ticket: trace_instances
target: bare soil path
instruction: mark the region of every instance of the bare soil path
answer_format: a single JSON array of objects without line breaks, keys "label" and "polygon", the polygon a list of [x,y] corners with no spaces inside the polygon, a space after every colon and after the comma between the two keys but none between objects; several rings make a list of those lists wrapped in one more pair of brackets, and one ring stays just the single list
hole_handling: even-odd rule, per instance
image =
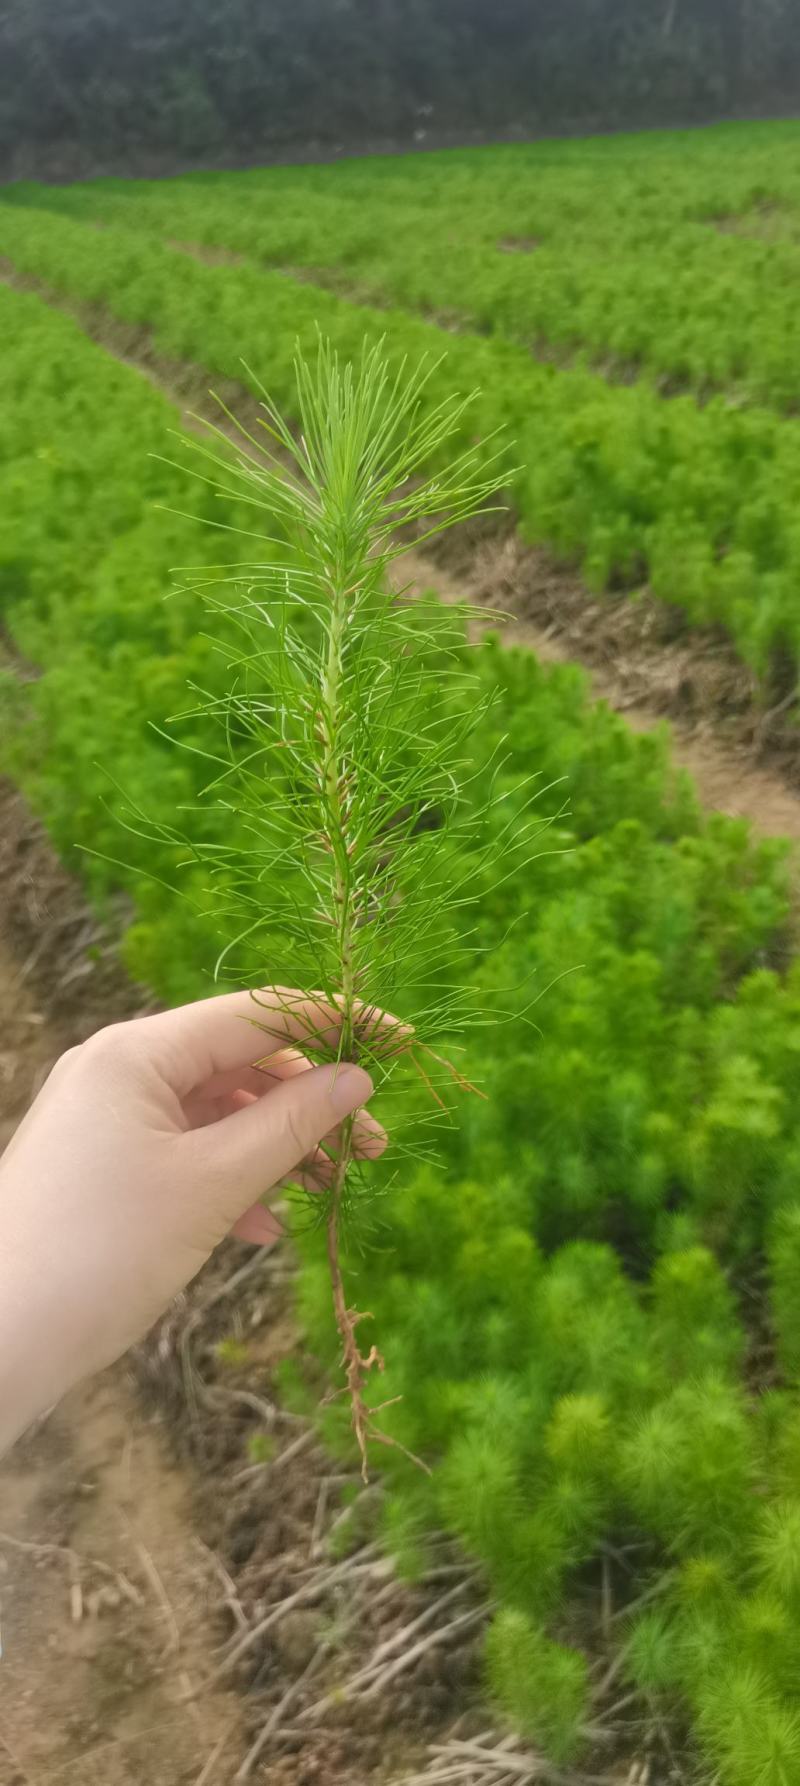
[{"label": "bare soil path", "polygon": [[[228,1758],[242,1752],[241,1701],[222,1687],[185,1705],[186,1690],[205,1670],[214,1639],[208,1611],[212,1576],[193,1523],[190,1477],[167,1452],[161,1417],[145,1418],[126,1370],[120,1368],[77,1390],[0,1464],[0,1610],[3,1656],[0,1666],[0,1786],[144,1786],[193,1786],[224,1730]],[[4,901],[0,940],[0,1151],[4,1147],[60,1052],[104,1022],[142,1007],[142,999],[120,973],[108,939],[102,936],[17,794],[0,786],[0,875]],[[220,1786],[225,1775],[206,1775],[208,1786]]]},{"label": "bare soil path", "polygon": [[[469,560],[456,570],[425,552],[411,552],[397,565],[397,579],[420,590],[435,589],[444,601],[470,601],[487,611],[486,629],[496,628],[505,645],[531,649],[543,663],[579,663],[587,673],[590,698],[607,702],[635,731],[646,731],[669,721],[674,765],[692,775],[701,804],[712,810],[749,821],[760,835],[778,835],[800,842],[800,769],[787,749],[769,749],[769,717],[754,714],[743,667],[732,667],[716,642],[688,638],[670,643],[644,639],[634,603],[593,600],[577,578],[554,568],[545,553],[509,539],[483,542]],[[704,712],[704,683],[709,688],[709,704]]]},{"label": "bare soil path", "polygon": [[119,1369],[76,1391],[0,1466],[0,1588],[4,1653],[0,1671],[0,1781],[3,1786],[50,1786],[51,1782],[89,1786],[193,1786],[223,1736],[228,1772],[215,1774],[218,1783],[230,1776],[231,1759],[243,1753],[241,1699],[223,1687],[189,1698],[205,1672],[213,1639],[208,1610],[212,1577],[193,1525],[189,1482],[168,1454],[157,1422],[147,1423],[130,1385]]}]

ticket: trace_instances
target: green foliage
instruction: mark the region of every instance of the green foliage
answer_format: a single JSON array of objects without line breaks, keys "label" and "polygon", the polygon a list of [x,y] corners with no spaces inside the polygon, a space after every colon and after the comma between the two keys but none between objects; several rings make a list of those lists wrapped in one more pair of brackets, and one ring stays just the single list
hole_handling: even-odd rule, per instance
[{"label": "green foliage", "polygon": [[675,1632],[672,1621],[659,1610],[648,1610],[640,1615],[627,1638],[625,1654],[626,1671],[632,1681],[645,1693],[653,1695],[665,1695],[675,1688],[680,1676],[676,1656]]},{"label": "green foliage", "polygon": [[430,1545],[430,1529],[427,1496],[420,1497],[414,1494],[410,1483],[405,1494],[388,1496],[381,1509],[380,1537],[393,1558],[395,1569],[402,1578],[411,1583],[422,1581],[431,1562]]},{"label": "green foliage", "polygon": [[[696,626],[723,626],[770,701],[786,694],[786,676],[800,658],[796,589],[800,558],[796,497],[800,467],[796,287],[800,250],[800,188],[795,171],[796,125],[585,147],[575,143],[352,164],[330,169],[278,169],[151,183],[99,182],[73,189],[22,188],[2,213],[3,250],[19,268],[71,298],[100,304],[126,323],[149,329],[159,352],[206,366],[219,377],[248,381],[240,350],[269,352],[271,391],[283,407],[294,402],[292,360],[296,337],[310,354],[318,325],[346,358],[386,333],[394,364],[440,351],[446,321],[448,360],[428,389],[432,407],[451,389],[481,387],[482,397],[463,444],[502,425],[514,439],[517,465],[509,492],[525,536],[582,565],[594,588],[636,593],[644,584]],[[766,242],[746,232],[758,190],[785,209],[786,235]],[[531,254],[504,253],[500,243],[521,227],[539,244]],[[745,212],[742,234],[715,229],[715,214]],[[176,242],[211,250],[213,265],[175,247]],[[104,223],[102,255],[97,250],[96,221]]]},{"label": "green foliage", "polygon": [[272,1374],[283,1406],[289,1411],[299,1416],[310,1417],[315,1411],[317,1398],[304,1373],[297,1357],[291,1355],[277,1362]]},{"label": "green foliage", "polygon": [[637,1423],[625,1447],[624,1470],[629,1499],[640,1521],[675,1549],[684,1550],[708,1539],[722,1549],[739,1546],[752,1521],[753,1455],[745,1408],[737,1392],[721,1380],[711,1377],[699,1382],[682,1385]]},{"label": "green foliage", "polygon": [[770,1239],[771,1291],[772,1311],[777,1332],[778,1345],[783,1366],[791,1380],[796,1381],[800,1378],[800,1205],[790,1204],[779,1209],[773,1222]]},{"label": "green foliage", "polygon": [[800,1778],[800,1717],[780,1704],[770,1693],[764,1677],[746,1664],[734,1664],[714,1686],[701,1695],[700,1724],[724,1786],[796,1786]]},{"label": "green foliage", "polygon": [[[303,1046],[322,1060],[355,1054],[387,1079],[401,1049],[358,1023],[356,1005],[398,1011],[422,1050],[459,1027],[463,959],[454,967],[451,904],[466,935],[472,902],[462,861],[478,879],[488,871],[478,829],[492,824],[491,806],[469,810],[460,785],[476,777],[472,737],[491,698],[470,670],[462,616],[431,603],[410,613],[394,596],[387,574],[420,527],[437,534],[485,503],[497,488],[491,458],[469,450],[429,481],[419,474],[462,430],[468,397],[428,410],[427,389],[434,367],[392,375],[379,348],[365,349],[356,365],[343,365],[321,339],[313,362],[295,361],[300,444],[263,391],[260,438],[239,425],[234,451],[216,429],[196,450],[197,478],[219,498],[248,505],[247,538],[273,549],[265,561],[183,571],[180,586],[220,635],[211,643],[228,663],[223,688],[194,687],[190,710],[175,722],[176,742],[208,765],[195,810],[176,826],[131,807],[130,820],[159,844],[184,849],[211,889],[223,946],[216,972],[244,985],[317,986],[326,998],[341,1000],[342,1034],[335,1045],[309,1033]],[[505,852],[509,872],[535,848],[535,835],[545,822],[518,812]],[[508,824],[503,818],[492,832],[494,873]],[[448,700],[434,713],[443,674],[447,676]]]},{"label": "green foliage", "polygon": [[552,1416],[545,1434],[545,1448],[555,1464],[572,1475],[591,1481],[608,1477],[613,1447],[613,1430],[608,1408],[600,1395],[583,1393],[564,1396],[555,1403]]},{"label": "green foliage", "polygon": [[738,1362],[741,1354],[742,1338],[731,1291],[717,1261],[707,1248],[696,1246],[683,1251],[668,1253],[658,1262],[651,1281],[652,1303],[651,1333],[653,1346],[667,1381],[710,1370],[725,1371]]},{"label": "green foliage", "polygon": [[544,1746],[557,1762],[564,1763],[574,1760],[583,1743],[582,1727],[588,1713],[588,1680],[585,1662],[577,1652],[552,1642],[522,1613],[509,1610],[498,1615],[491,1628],[486,1647],[489,1683],[500,1704],[521,1732]]},{"label": "green foliage", "polygon": [[756,1553],[760,1574],[767,1589],[777,1592],[796,1616],[800,1606],[800,1499],[793,1501],[780,1501],[766,1509],[756,1539]]},{"label": "green foliage", "polygon": [[[300,269],[319,286],[354,300],[424,314],[432,321],[535,349],[550,367],[592,369],[617,386],[642,373],[656,395],[671,401],[687,392],[702,400],[735,393],[738,402],[765,402],[790,411],[795,407],[797,318],[791,301],[800,234],[794,125],[616,139],[613,144],[567,142],[345,165],[334,170],[267,169],[197,181],[114,183],[30,196],[77,216],[90,216],[236,252],[254,266]],[[642,439],[632,407],[615,406],[618,427],[600,444],[596,434],[603,385],[583,383],[596,394],[571,432],[574,455],[582,474],[592,474],[602,513],[592,544],[591,569],[598,585],[636,577],[643,536],[638,525],[659,501],[650,442]],[[738,608],[762,593],[756,569],[775,532],[776,504],[766,489],[746,510],[739,547],[726,556],[719,585]],[[682,581],[700,594],[710,564],[701,534],[676,528],[663,538],[664,560],[677,553]],[[699,477],[709,514],[724,524],[719,476],[708,463]],[[727,439],[741,471],[750,470],[755,440],[746,423]],[[674,421],[675,430],[690,428],[690,412],[681,404]],[[646,410],[668,428],[667,401]],[[504,242],[529,243],[529,252],[503,252]],[[608,498],[628,499],[615,515]]]},{"label": "green foliage", "polygon": [[[372,1309],[386,1350],[387,1427],[435,1469],[431,1482],[388,1451],[384,1537],[411,1578],[423,1571],[432,1531],[445,1525],[479,1561],[501,1610],[490,1648],[495,1689],[511,1715],[554,1753],[572,1754],[586,1715],[582,1659],[554,1644],[579,1571],[582,1594],[602,1543],[635,1533],[658,1571],[631,1582],[631,1593],[661,1588],[653,1606],[619,1634],[634,1682],[687,1708],[723,1786],[795,1781],[797,1504],[800,1472],[795,1218],[800,1167],[800,968],[786,964],[787,896],[783,846],[752,841],[744,824],[701,813],[689,784],[673,772],[667,731],[638,736],[588,694],[583,676],[489,640],[473,651],[452,640],[451,675],[435,670],[431,711],[455,735],[478,715],[465,827],[447,864],[468,882],[478,910],[456,937],[478,964],[463,988],[474,1011],[537,1000],[528,1021],[474,1030],[463,1065],[488,1095],[465,1103],[460,1127],[440,1133],[439,1157],[376,1170],[373,1231],[347,1261],[360,1306]],[[3,764],[19,777],[64,852],[76,841],[99,851],[83,864],[94,899],[129,901],[128,960],[162,998],[202,993],[218,947],[219,897],[204,864],[178,869],[173,839],[206,787],[216,736],[195,713],[180,733],[196,750],[176,752],[162,734],[164,718],[228,689],[227,663],[200,629],[201,596],[220,548],[207,519],[238,530],[253,524],[239,484],[220,497],[169,463],[175,414],[155,390],[90,344],[75,324],[30,297],[0,288],[0,594],[8,635],[42,673],[19,687],[4,678]],[[431,402],[477,374],[486,386],[480,433],[504,415],[519,419],[517,454],[536,488],[529,521],[578,550],[675,553],[674,590],[692,569],[699,614],[718,575],[733,594],[741,639],[776,637],[771,555],[791,566],[789,492],[794,503],[797,426],[763,410],[658,402],[653,391],[611,389],[589,372],[543,373],[512,342],[455,339],[451,363],[431,379]],[[158,314],[162,348],[235,376],[241,340],[262,349],[278,396],[287,394],[293,337],[319,319],[359,346],[366,318],[350,305],[254,268],[199,267],[147,236],[88,227],[8,208],[8,250],[30,255],[33,270],[144,323]],[[785,1383],[761,1401],[740,1385],[746,1337],[736,1285],[752,1276],[752,1255],[767,1256]],[[318,1236],[301,1231],[300,1310],[315,1368],[338,1363]],[[533,786],[554,853],[514,852],[505,827],[523,824]],[[120,797],[97,763],[163,828],[158,839],[118,836]],[[406,315],[374,314],[368,329],[389,328],[393,354],[439,338]],[[278,1371],[280,1391],[298,1411],[312,1412],[317,1392],[295,1359]],[[239,816],[206,803],[207,843],[246,844]],[[269,578],[284,549],[258,540],[235,548]],[[434,601],[408,621],[410,649],[431,632]],[[164,601],[166,563],[197,567]],[[343,1412],[336,1402],[323,1414],[326,1437],[341,1444]],[[178,187],[165,187],[159,225],[168,233]],[[187,223],[200,212],[201,183],[186,183]],[[100,190],[64,200],[100,210],[111,200]],[[335,1542],[357,1542],[357,1521],[348,1515]],[[749,541],[729,552],[726,535],[741,524]],[[738,499],[759,480],[757,515]],[[171,889],[178,873],[191,898],[178,904]],[[755,612],[766,587],[773,618]]]}]

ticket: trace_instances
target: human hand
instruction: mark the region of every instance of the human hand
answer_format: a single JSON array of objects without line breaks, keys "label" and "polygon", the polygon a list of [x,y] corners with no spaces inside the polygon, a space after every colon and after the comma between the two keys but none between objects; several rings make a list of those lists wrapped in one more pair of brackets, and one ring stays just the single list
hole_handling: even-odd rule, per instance
[{"label": "human hand", "polygon": [[[282,1232],[275,1216],[256,1199],[288,1179],[316,1190],[329,1181],[338,1125],[366,1102],[374,1090],[368,1073],[353,1064],[311,1066],[301,1044],[335,1048],[340,1026],[338,1010],[317,997],[277,988],[218,997],[102,1030],[60,1059],[0,1161],[0,1447],[81,1378],[111,1362],[146,1330],[227,1233],[267,1246]],[[385,1147],[385,1133],[370,1116],[358,1115],[353,1134],[360,1155],[376,1157]],[[365,1011],[362,1022],[373,1031],[386,1020]]]}]

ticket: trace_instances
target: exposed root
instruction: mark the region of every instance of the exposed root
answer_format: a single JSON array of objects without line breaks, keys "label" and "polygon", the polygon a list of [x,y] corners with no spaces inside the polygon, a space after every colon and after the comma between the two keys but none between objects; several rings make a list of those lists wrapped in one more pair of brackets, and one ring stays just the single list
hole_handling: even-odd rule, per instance
[{"label": "exposed root", "polygon": [[[342,1342],[342,1361],[351,1408],[351,1422],[360,1455],[362,1481],[369,1482],[368,1443],[377,1443],[398,1450],[429,1476],[432,1472],[427,1464],[398,1440],[375,1425],[375,1416],[401,1399],[397,1396],[373,1406],[366,1400],[366,1387],[371,1371],[384,1372],[384,1358],[375,1343],[364,1353],[359,1346],[356,1331],[361,1322],[373,1318],[371,1313],[348,1306],[340,1261],[340,1218],[347,1172],[352,1156],[352,1117],[343,1125],[340,1151],[331,1188],[327,1228],[327,1250],[337,1328]],[[459,1089],[485,1096],[463,1076],[453,1064],[419,1041],[409,1028],[399,1046],[390,1049],[393,1054],[406,1054],[437,1104],[444,1108],[443,1102],[415,1051],[420,1048],[448,1072]]]},{"label": "exposed root", "polygon": [[390,1445],[394,1443],[387,1435],[379,1434],[373,1426],[373,1410],[365,1400],[365,1385],[372,1369],[382,1372],[385,1367],[384,1360],[374,1343],[366,1354],[361,1352],[355,1331],[362,1320],[373,1318],[368,1312],[348,1307],[344,1288],[339,1251],[339,1225],[342,1199],[350,1149],[351,1123],[345,1126],[342,1148],[333,1183],[327,1225],[327,1249],[337,1327],[342,1341],[342,1360],[351,1407],[351,1420],[361,1460],[361,1475],[365,1484],[369,1481],[367,1451],[368,1440],[378,1438]]}]

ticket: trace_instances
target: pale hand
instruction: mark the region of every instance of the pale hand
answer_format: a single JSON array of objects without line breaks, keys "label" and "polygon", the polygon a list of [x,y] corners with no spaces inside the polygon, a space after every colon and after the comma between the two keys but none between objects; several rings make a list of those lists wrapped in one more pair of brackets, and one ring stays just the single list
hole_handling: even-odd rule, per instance
[{"label": "pale hand", "polygon": [[[355,1064],[312,1066],[300,1051],[311,1035],[335,1046],[340,1020],[336,1007],[283,988],[223,996],[107,1028],[61,1057],[0,1162],[0,1450],[80,1379],[110,1363],[141,1336],[230,1231],[255,1244],[270,1245],[282,1231],[275,1215],[258,1200],[288,1179],[319,1190],[330,1177],[338,1125],[366,1102],[373,1090],[370,1076]],[[356,1119],[355,1142],[361,1155],[379,1155],[386,1141],[380,1126],[367,1116]]]}]

